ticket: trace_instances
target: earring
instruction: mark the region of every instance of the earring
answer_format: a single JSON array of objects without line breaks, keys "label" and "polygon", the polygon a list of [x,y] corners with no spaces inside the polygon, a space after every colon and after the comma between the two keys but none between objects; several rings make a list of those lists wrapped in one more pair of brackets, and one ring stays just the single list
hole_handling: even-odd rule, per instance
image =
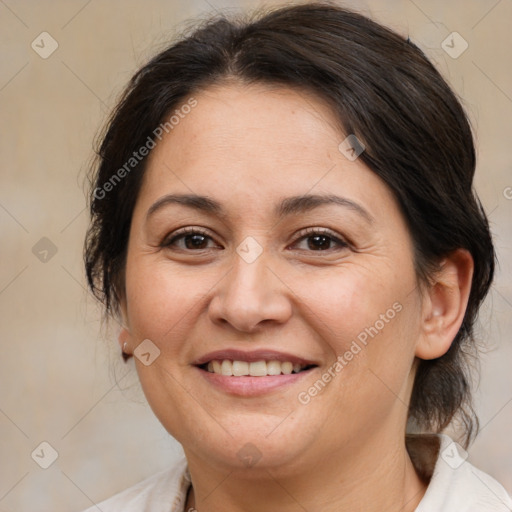
[{"label": "earring", "polygon": [[121,356],[122,355],[124,362],[127,362],[128,360],[131,356],[131,354],[128,354],[126,351],[128,344],[127,340],[123,343],[122,352]]}]

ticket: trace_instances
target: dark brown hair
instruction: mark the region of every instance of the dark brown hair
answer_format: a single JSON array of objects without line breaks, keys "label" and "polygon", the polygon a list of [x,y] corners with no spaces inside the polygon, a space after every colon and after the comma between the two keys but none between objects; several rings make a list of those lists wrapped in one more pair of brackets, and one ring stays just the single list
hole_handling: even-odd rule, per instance
[{"label": "dark brown hair", "polygon": [[212,18],[157,55],[133,76],[106,127],[91,180],[90,203],[91,222],[85,245],[85,264],[88,281],[95,296],[103,302],[107,313],[117,313],[124,286],[124,268],[131,218],[144,173],[147,156],[134,163],[121,179],[111,182],[136,151],[155,137],[155,129],[195,92],[226,80],[280,85],[310,91],[330,104],[345,134],[355,134],[366,148],[359,158],[388,185],[393,192],[407,222],[415,249],[415,263],[419,281],[427,285],[442,258],[459,247],[471,252],[475,265],[470,297],[463,323],[448,352],[439,359],[419,361],[409,409],[409,418],[425,430],[440,432],[457,416],[463,423],[466,447],[479,425],[471,405],[468,360],[475,351],[474,326],[478,310],[492,282],[495,256],[487,219],[473,188],[475,153],[471,128],[463,108],[446,82],[417,46],[390,30],[357,13],[326,3],[312,3],[279,8],[252,19],[232,20],[220,15]]}]

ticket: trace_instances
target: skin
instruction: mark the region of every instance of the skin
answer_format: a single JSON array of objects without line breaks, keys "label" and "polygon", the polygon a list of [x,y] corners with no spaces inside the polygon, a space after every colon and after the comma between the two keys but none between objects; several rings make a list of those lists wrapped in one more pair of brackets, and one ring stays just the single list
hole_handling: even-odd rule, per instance
[{"label": "skin", "polygon": [[[460,249],[444,260],[431,288],[419,286],[414,270],[412,240],[393,196],[386,184],[358,159],[350,161],[337,148],[345,138],[327,105],[308,93],[262,85],[228,84],[214,86],[194,94],[198,104],[153,150],[132,218],[126,265],[125,295],[121,304],[125,323],[118,340],[129,354],[146,338],[160,349],[160,356],[148,367],[135,358],[141,385],[152,409],[167,430],[183,445],[193,481],[186,508],[194,506],[199,512],[268,510],[293,511],[414,511],[427,488],[413,468],[404,444],[407,410],[417,358],[436,358],[445,353],[461,325],[468,298],[473,266],[470,254]],[[205,353],[223,348],[270,349],[291,353],[317,362],[319,366],[298,382],[259,397],[235,397],[213,387],[200,377],[192,362]],[[298,395],[318,380],[366,327],[371,326],[397,302],[403,309],[305,406],[298,401]],[[355,202],[366,211],[371,221],[348,206],[327,205],[281,218],[274,217],[273,208],[282,198],[307,194],[335,194]],[[157,200],[170,193],[205,195],[221,203],[225,214],[221,217],[178,204],[167,205],[148,216],[148,211]],[[192,226],[208,232],[201,249],[194,248],[184,237],[167,247],[161,246],[178,227]],[[258,241],[263,253],[249,264],[235,250],[248,235]],[[300,232],[309,227],[329,229],[332,237],[324,250]],[[261,457],[249,468],[237,454],[248,442],[256,447]],[[338,246],[335,237],[347,242]]]}]

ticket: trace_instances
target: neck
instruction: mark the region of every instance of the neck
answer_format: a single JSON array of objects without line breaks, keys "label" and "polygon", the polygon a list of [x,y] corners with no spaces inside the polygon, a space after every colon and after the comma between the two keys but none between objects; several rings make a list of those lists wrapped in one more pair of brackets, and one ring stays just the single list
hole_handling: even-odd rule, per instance
[{"label": "neck", "polygon": [[295,512],[299,510],[321,510],[325,512],[345,512],[357,510],[368,512],[380,512],[384,510],[399,510],[403,512],[413,512],[423,497],[427,484],[420,479],[416,472],[406,449],[405,436],[393,443],[384,443],[382,439],[353,440],[337,452],[330,452],[321,457],[314,453],[309,461],[307,456],[293,468],[257,467],[227,471],[211,465],[208,461],[196,459],[193,454],[186,453],[193,486],[189,494],[185,511],[196,510],[200,512],[256,512],[270,508],[284,512]]}]

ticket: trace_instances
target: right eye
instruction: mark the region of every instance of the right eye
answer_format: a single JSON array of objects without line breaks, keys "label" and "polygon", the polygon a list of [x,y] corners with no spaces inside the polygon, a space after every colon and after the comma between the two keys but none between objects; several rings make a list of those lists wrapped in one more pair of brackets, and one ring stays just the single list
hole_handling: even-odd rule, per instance
[{"label": "right eye", "polygon": [[179,230],[166,237],[160,245],[162,247],[168,249],[178,248],[179,250],[190,251],[200,251],[212,248],[207,246],[208,240],[213,240],[208,233],[199,228],[187,227]]}]

